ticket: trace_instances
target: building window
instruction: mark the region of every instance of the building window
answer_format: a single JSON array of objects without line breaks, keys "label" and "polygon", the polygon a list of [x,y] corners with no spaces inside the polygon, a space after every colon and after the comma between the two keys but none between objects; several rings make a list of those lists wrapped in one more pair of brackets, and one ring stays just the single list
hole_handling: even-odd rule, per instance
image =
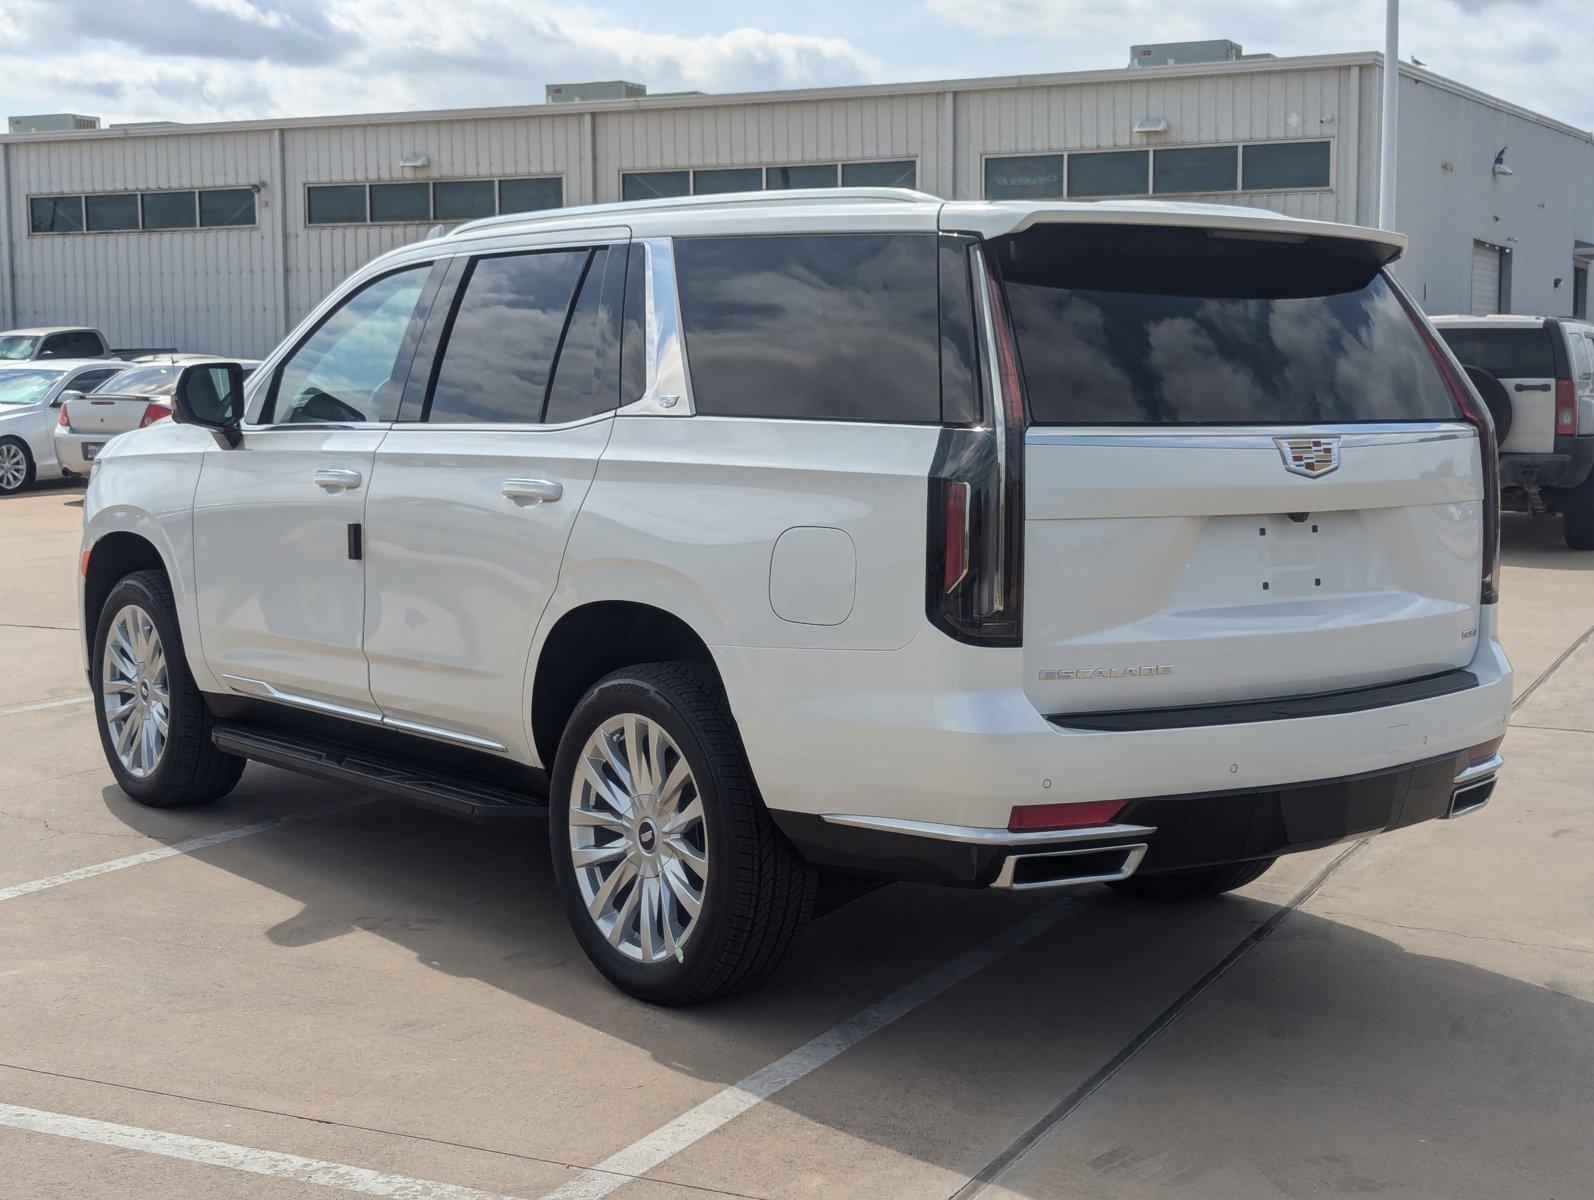
[{"label": "building window", "polygon": [[433,183],[433,212],[437,221],[471,220],[496,214],[495,182],[491,180],[458,181],[439,182]]},{"label": "building window", "polygon": [[783,190],[809,188],[828,188],[838,186],[838,165],[834,163],[824,164],[806,164],[765,168],[765,186],[767,190]]},{"label": "building window", "polygon": [[140,228],[140,209],[139,196],[135,193],[92,195],[85,197],[86,229],[90,231],[132,231]]},{"label": "building window", "polygon": [[1061,154],[992,157],[984,160],[985,196],[990,199],[1059,198],[1064,196],[1065,156]]},{"label": "building window", "polygon": [[365,185],[314,185],[307,188],[308,211],[307,218],[309,224],[365,223],[367,219],[366,190]]},{"label": "building window", "polygon": [[142,193],[142,227],[147,230],[195,228],[197,223],[196,193],[192,191]]},{"label": "building window", "polygon": [[894,187],[912,189],[917,188],[916,162],[912,160],[893,160],[887,161],[842,163],[841,167],[842,186]]},{"label": "building window", "polygon": [[1238,176],[1238,147],[1230,145],[1158,149],[1153,154],[1153,193],[1158,194],[1176,194],[1236,191]]},{"label": "building window", "polygon": [[29,201],[30,229],[33,233],[77,232],[84,228],[83,211],[83,196],[35,196]]},{"label": "building window", "polygon": [[69,196],[31,197],[29,203],[30,233],[97,233],[248,227],[256,225],[255,189],[251,187],[108,193]]},{"label": "building window", "polygon": [[564,203],[563,194],[563,181],[561,177],[533,177],[502,179],[498,181],[498,212],[511,213],[537,211],[562,207]]},{"label": "building window", "polygon": [[408,222],[415,223],[429,221],[431,214],[430,186],[424,182],[404,182],[399,183],[371,184],[369,190],[369,221],[374,222]]},{"label": "building window", "polygon": [[690,172],[683,170],[632,172],[622,174],[622,199],[628,201],[678,197],[690,194]]},{"label": "building window", "polygon": [[1067,195],[1078,198],[1146,195],[1149,189],[1149,152],[1145,150],[1073,153],[1067,155]]},{"label": "building window", "polygon": [[915,159],[837,163],[657,170],[623,172],[621,176],[621,198],[626,201],[797,188],[826,188],[844,186],[917,187],[917,165]]},{"label": "building window", "polygon": [[1297,141],[1292,142],[1249,145],[1243,146],[1243,172],[1242,191],[1319,189],[1330,187],[1331,143],[1327,141]]}]

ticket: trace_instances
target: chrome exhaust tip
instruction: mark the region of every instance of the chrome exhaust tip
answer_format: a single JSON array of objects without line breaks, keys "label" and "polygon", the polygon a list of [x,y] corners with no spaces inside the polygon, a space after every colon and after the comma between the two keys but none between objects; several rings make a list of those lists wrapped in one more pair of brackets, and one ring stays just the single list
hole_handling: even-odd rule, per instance
[{"label": "chrome exhaust tip", "polygon": [[1473,764],[1458,774],[1455,779],[1455,786],[1444,819],[1453,819],[1471,814],[1484,807],[1490,799],[1497,780],[1497,772],[1503,764],[1503,758],[1496,754],[1485,760]]},{"label": "chrome exhaust tip", "polygon": [[1148,849],[1146,843],[1092,848],[1056,850],[1010,855],[1003,862],[1000,872],[991,887],[1009,890],[1034,890],[1112,882],[1127,878],[1138,868]]}]

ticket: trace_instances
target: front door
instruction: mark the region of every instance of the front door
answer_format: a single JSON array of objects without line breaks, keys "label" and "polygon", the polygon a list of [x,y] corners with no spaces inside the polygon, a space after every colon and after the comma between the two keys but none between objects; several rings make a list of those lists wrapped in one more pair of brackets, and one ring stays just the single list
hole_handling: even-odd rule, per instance
[{"label": "front door", "polygon": [[366,506],[367,549],[364,645],[373,696],[387,723],[455,743],[525,757],[529,747],[524,687],[531,639],[556,584],[564,548],[609,436],[618,397],[618,345],[626,234],[621,229],[608,244],[549,245],[534,251],[477,257],[459,270],[451,304],[439,301],[419,352],[402,416],[378,448]]},{"label": "front door", "polygon": [[258,422],[245,427],[240,445],[207,450],[194,504],[195,567],[201,639],[207,665],[232,690],[353,717],[375,718],[361,641],[366,579],[358,541],[375,454],[397,403],[424,314],[431,263],[389,273],[353,291],[275,368]]}]

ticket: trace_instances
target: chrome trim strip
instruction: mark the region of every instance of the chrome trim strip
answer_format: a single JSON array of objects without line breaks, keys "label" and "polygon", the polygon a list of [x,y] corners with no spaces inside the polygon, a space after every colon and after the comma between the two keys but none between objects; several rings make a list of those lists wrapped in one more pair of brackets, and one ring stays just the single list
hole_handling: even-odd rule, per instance
[{"label": "chrome trim strip", "polygon": [[897,818],[840,814],[822,814],[821,819],[827,823],[849,827],[975,845],[1020,846],[1119,837],[1146,836],[1157,832],[1155,827],[1130,824],[1115,824],[1050,831],[1033,831],[1015,832],[1001,828],[974,827],[916,821]]},{"label": "chrome trim strip", "polygon": [[1495,754],[1488,759],[1471,765],[1456,775],[1453,783],[1458,787],[1478,782],[1496,773],[1503,765],[1503,757],[1499,754]]},{"label": "chrome trim strip", "polygon": [[438,727],[403,720],[385,715],[380,721],[384,726],[474,748],[504,753],[508,748],[495,741]]},{"label": "chrome trim strip", "polygon": [[235,691],[326,714],[373,724],[381,724],[383,719],[380,713],[338,703],[315,699],[282,690],[266,682],[246,677],[223,674],[219,677],[227,682]]},{"label": "chrome trim strip", "polygon": [[990,589],[999,611],[1005,591],[1005,577],[1008,555],[1007,543],[1009,524],[1007,517],[1009,472],[1007,427],[995,324],[996,305],[993,300],[994,274],[986,260],[982,246],[976,243],[969,252],[978,281],[976,313],[982,352],[986,368],[986,386],[990,424],[995,440],[997,481],[995,526],[997,531],[998,547]]},{"label": "chrome trim strip", "polygon": [[686,364],[675,269],[672,238],[642,238],[636,243],[644,247],[646,263],[646,299],[645,332],[646,384],[643,396],[617,410],[623,415],[691,416],[695,410]]},{"label": "chrome trim strip", "polygon": [[[1116,881],[1127,878],[1137,870],[1148,849],[1145,843],[1131,845],[1068,850],[1045,853],[1008,856],[991,887],[1017,891],[1050,889]],[[1128,850],[1122,867],[1118,871],[1093,875],[1026,883],[1014,883],[1015,868],[1019,861],[1069,857],[1102,852],[1104,850]]]},{"label": "chrome trim strip", "polygon": [[1258,426],[1241,434],[1233,426],[1216,429],[1189,427],[1173,434],[1165,425],[1138,432],[1128,429],[1097,432],[1075,432],[1031,426],[1026,432],[1026,444],[1124,448],[1189,448],[1193,440],[1200,439],[1200,448],[1267,450],[1276,454],[1275,437],[1337,436],[1343,443],[1356,447],[1413,444],[1474,438],[1476,434],[1471,426],[1458,427],[1454,424],[1414,423],[1409,425],[1389,424],[1298,426]]}]

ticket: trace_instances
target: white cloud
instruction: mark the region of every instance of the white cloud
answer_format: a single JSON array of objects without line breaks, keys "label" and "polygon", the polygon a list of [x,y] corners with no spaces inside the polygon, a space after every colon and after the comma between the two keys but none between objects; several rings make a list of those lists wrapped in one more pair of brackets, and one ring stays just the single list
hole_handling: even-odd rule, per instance
[{"label": "white cloud", "polygon": [[698,36],[656,33],[587,7],[517,0],[153,0],[108,17],[104,0],[0,0],[0,30],[12,33],[1,101],[38,110],[88,111],[116,120],[163,119],[186,121],[538,102],[544,83],[619,76],[647,83],[652,91],[723,91],[864,82],[875,76],[877,64],[845,38],[739,29]]},{"label": "white cloud", "polygon": [[[1189,0],[1174,5],[1158,0],[1121,0],[1109,5],[1096,0],[923,0],[923,8],[935,17],[993,39],[1055,44],[1071,66],[1123,66],[1132,43],[1227,37],[1242,43],[1247,51],[1294,55],[1382,49],[1385,5],[1382,0]],[[1587,0],[1406,0],[1402,5],[1402,58],[1418,57],[1433,71],[1582,127],[1594,126],[1594,91],[1588,84],[1589,63],[1594,62],[1594,28]]]}]

